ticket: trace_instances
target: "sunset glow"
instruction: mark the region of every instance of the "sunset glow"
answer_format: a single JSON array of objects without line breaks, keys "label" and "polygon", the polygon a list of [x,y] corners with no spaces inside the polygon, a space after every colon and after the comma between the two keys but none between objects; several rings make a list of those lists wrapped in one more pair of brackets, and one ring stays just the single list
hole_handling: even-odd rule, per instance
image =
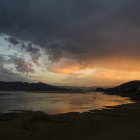
[{"label": "sunset glow", "polygon": [[[1,3],[6,16],[1,15],[2,22],[0,24],[0,78],[1,81],[17,81],[40,82],[44,82],[49,84],[60,85],[89,86],[103,85],[106,86],[118,85],[131,80],[140,80],[140,63],[139,65],[140,57],[139,53],[140,51],[140,41],[139,39],[140,33],[138,13],[139,9],[136,5],[140,5],[132,1],[127,2],[119,0],[115,2],[110,0],[106,1],[96,1],[81,2],[83,6],[78,6],[79,4],[73,0],[68,2],[65,1],[61,4],[55,1],[55,5],[50,0],[46,5],[46,1],[42,1],[28,2],[21,2],[22,4],[11,2]],[[8,5],[15,5],[16,9],[11,6]],[[22,16],[18,14],[22,12]]]}]

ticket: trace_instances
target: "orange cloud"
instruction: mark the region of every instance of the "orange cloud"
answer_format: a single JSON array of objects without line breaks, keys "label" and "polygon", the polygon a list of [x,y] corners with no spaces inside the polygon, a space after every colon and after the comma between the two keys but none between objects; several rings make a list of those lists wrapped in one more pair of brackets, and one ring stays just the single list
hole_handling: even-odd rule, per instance
[{"label": "orange cloud", "polygon": [[49,70],[56,73],[65,74],[71,74],[75,72],[80,70],[81,69],[77,66],[68,66],[70,67],[57,68],[50,68]]},{"label": "orange cloud", "polygon": [[100,85],[104,85],[108,86],[113,85],[118,85],[124,82],[134,80],[139,80],[140,78],[140,68],[139,61],[127,58],[120,58],[116,59],[112,58],[105,58],[107,59],[97,60],[90,60],[85,63],[86,64],[77,63],[76,61],[70,60],[66,60],[66,59],[54,64],[50,65],[50,66],[48,69],[49,71],[60,74],[64,74],[68,77],[66,77],[66,81],[62,81],[62,85],[66,85],[64,84],[71,85],[87,86]]},{"label": "orange cloud", "polygon": [[49,66],[48,70],[55,73],[66,74],[72,74],[76,72],[80,71],[87,68],[88,67],[85,67],[82,65],[76,62],[77,61],[62,59],[64,60],[62,60],[58,63],[54,63]]}]

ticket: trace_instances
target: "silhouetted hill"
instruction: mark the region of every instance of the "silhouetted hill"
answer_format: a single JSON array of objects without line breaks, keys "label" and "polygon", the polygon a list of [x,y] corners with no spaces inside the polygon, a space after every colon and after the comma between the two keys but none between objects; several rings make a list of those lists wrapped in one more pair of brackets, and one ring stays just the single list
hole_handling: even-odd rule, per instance
[{"label": "silhouetted hill", "polygon": [[55,86],[54,86],[47,84],[39,82],[40,83],[35,83],[19,82],[6,82],[0,81],[0,91],[68,91],[68,89],[63,88]]},{"label": "silhouetted hill", "polygon": [[140,94],[140,81],[138,80],[136,81],[131,81],[120,85],[113,88],[109,88],[105,89],[101,88],[97,88],[96,91],[105,92],[109,94],[116,94],[124,96],[128,96],[132,97],[136,96],[135,97],[137,96],[137,98]]},{"label": "silhouetted hill", "polygon": [[119,92],[132,93],[140,92],[140,81],[132,81],[122,84],[119,86],[112,88],[105,89],[105,91]]}]

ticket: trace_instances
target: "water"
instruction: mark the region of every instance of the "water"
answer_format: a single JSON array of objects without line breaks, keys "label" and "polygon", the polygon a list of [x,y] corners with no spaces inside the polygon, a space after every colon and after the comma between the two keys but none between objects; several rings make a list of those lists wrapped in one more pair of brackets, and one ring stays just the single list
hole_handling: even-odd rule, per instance
[{"label": "water", "polygon": [[71,112],[84,112],[90,110],[99,109],[103,109],[107,107],[108,106],[115,106],[123,104],[133,103],[130,99],[126,97],[122,97],[114,95],[107,95],[103,93],[91,92],[93,93],[47,93],[19,92],[12,92],[14,91],[9,92],[1,91],[0,94],[0,112],[7,112],[11,110],[27,110],[38,111],[42,111],[48,114],[57,114]]}]

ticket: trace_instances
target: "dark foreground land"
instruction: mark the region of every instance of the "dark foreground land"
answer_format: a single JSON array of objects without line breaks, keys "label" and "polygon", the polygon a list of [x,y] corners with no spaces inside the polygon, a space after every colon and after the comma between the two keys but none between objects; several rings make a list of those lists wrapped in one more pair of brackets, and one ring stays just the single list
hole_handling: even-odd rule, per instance
[{"label": "dark foreground land", "polygon": [[138,92],[134,94],[128,95],[135,99],[136,103],[127,105],[122,105],[114,108],[97,111],[99,110],[82,113],[70,113],[58,115],[47,115],[41,112],[23,111],[20,113],[16,113],[0,114],[0,139],[3,140],[140,140],[140,96]]},{"label": "dark foreground land", "polygon": [[50,116],[43,114],[45,113],[39,112],[31,112],[27,111],[20,113],[1,114],[0,117],[0,139],[3,140],[139,140],[140,138],[140,103],[136,103],[138,104],[125,105],[118,107],[115,109],[100,111],[93,112],[80,114],[78,113],[72,113],[60,115]]}]

